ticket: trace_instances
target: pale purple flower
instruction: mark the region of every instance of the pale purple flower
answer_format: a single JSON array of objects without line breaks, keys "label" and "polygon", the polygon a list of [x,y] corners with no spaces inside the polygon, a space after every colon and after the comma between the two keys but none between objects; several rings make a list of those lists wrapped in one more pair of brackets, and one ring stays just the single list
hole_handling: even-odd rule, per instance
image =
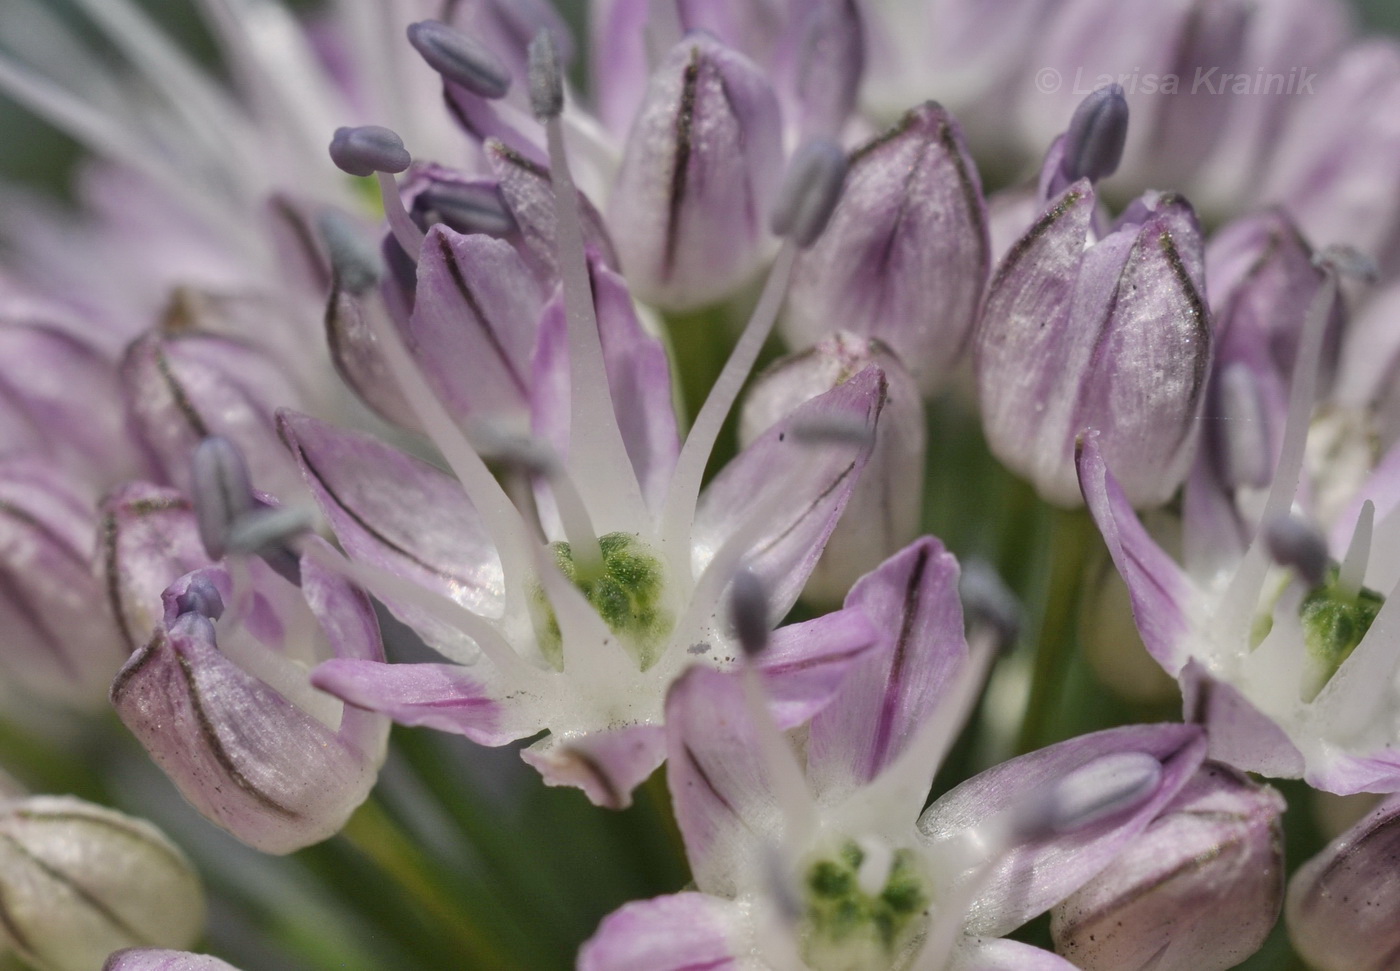
[{"label": "pale purple flower", "polygon": [[187,952],[145,947],[124,949],[109,956],[101,971],[237,971],[233,966],[215,957]]},{"label": "pale purple flower", "polygon": [[1195,771],[1205,750],[1200,731],[1188,726],[1137,726],[1075,739],[995,767],[952,790],[922,810],[934,773],[974,699],[996,638],[981,619],[974,625],[974,651],[964,639],[956,561],[933,539],[921,539],[855,585],[846,608],[867,611],[879,630],[879,647],[859,661],[807,731],[803,764],[755,704],[756,680],[747,673],[693,668],[673,686],[667,702],[668,775],[697,890],[627,905],[609,917],[579,955],[583,971],[635,968],[839,968],[945,967],[1069,969],[1072,965],[1041,950],[999,938],[1079,888],[1136,839]]}]

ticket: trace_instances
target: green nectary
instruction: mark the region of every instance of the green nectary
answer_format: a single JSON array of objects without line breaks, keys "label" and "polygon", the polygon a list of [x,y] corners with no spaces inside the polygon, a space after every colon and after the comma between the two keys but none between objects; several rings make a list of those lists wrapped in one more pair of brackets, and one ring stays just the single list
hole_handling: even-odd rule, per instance
[{"label": "green nectary", "polygon": [[884,886],[874,895],[862,890],[858,875],[866,854],[855,842],[847,841],[834,856],[820,859],[810,865],[805,875],[805,952],[813,968],[860,967],[871,961],[885,967],[908,943],[916,927],[915,920],[929,908],[930,900],[916,856],[910,849],[896,850]]},{"label": "green nectary", "polygon": [[[581,575],[569,543],[559,542],[550,545],[559,569],[583,594],[609,628],[636,657],[643,671],[654,663],[674,624],[674,618],[664,603],[665,575],[661,560],[633,533],[613,532],[599,538],[603,567],[592,576]],[[536,624],[541,651],[557,669],[563,666],[562,638],[557,619],[542,588],[537,585],[535,592]]]},{"label": "green nectary", "polygon": [[1307,595],[1300,605],[1300,614],[1306,646],[1313,657],[1323,668],[1324,682],[1331,677],[1366,635],[1385,600],[1380,594],[1365,588],[1354,594],[1339,588],[1337,568],[1332,568],[1323,584]]}]

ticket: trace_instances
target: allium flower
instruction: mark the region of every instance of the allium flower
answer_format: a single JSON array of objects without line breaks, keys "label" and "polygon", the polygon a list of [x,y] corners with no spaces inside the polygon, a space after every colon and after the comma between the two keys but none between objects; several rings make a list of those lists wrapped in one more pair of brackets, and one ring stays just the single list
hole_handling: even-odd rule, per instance
[{"label": "allium flower", "polygon": [[126,949],[113,953],[103,966],[102,971],[238,971],[230,964],[210,956],[153,948],[142,948]]},{"label": "allium flower", "polygon": [[[1187,715],[1210,726],[1211,756],[1241,768],[1282,777],[1304,777],[1312,785],[1334,792],[1393,791],[1400,787],[1400,757],[1393,732],[1397,690],[1392,598],[1379,594],[1400,579],[1387,537],[1395,527],[1392,461],[1386,459],[1337,520],[1338,534],[1330,542],[1305,522],[1287,515],[1299,484],[1322,345],[1337,288],[1335,256],[1322,259],[1326,275],[1309,308],[1296,352],[1281,452],[1252,541],[1231,558],[1223,553],[1239,529],[1226,486],[1199,474],[1187,489],[1185,547],[1192,554],[1184,571],[1149,536],[1134,514],[1095,435],[1085,437],[1077,463],[1085,499],[1130,590],[1138,627],[1151,654],[1184,685]],[[1257,448],[1267,469],[1270,444],[1264,439]],[[1230,461],[1237,466],[1244,461],[1235,450]],[[1372,533],[1378,507],[1382,524]],[[1271,557],[1283,568],[1270,570]]]},{"label": "allium flower", "polygon": [[996,638],[980,618],[974,625],[974,653],[964,639],[956,561],[928,538],[896,555],[853,587],[846,609],[866,611],[879,628],[879,648],[858,662],[833,701],[815,717],[807,734],[803,767],[755,703],[756,678],[695,667],[674,684],[667,701],[668,777],[698,890],[627,905],[608,918],[580,954],[580,969],[683,968],[705,965],[765,968],[841,968],[948,967],[1069,969],[1071,964],[1030,946],[998,939],[1080,887],[1134,840],[1195,772],[1205,750],[1200,731],[1188,726],[1137,726],[1079,738],[1000,765],[950,791],[921,812],[933,777],[976,693]]}]

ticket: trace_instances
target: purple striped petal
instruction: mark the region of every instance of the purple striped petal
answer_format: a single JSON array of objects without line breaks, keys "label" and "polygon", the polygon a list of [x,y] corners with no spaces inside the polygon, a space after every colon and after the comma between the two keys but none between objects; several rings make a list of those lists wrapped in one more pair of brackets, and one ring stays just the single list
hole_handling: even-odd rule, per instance
[{"label": "purple striped petal", "polygon": [[1180,673],[1184,710],[1191,721],[1206,726],[1209,733],[1209,756],[1216,761],[1274,778],[1298,778],[1304,776],[1305,758],[1276,721],[1258,710],[1242,693],[1231,685],[1213,678],[1202,665],[1193,659],[1188,661]]},{"label": "purple striped petal", "polygon": [[745,966],[747,919],[738,904],[705,894],[686,892],[629,903],[605,918],[596,933],[582,946],[578,959],[578,971],[740,971]]},{"label": "purple striped petal", "polygon": [[843,609],[811,621],[785,626],[772,633],[767,647],[756,663],[763,677],[769,707],[775,722],[782,729],[790,729],[805,723],[828,704],[846,680],[852,666],[861,663],[870,651],[878,646],[878,631],[863,609]]},{"label": "purple striped petal", "polygon": [[589,733],[572,738],[549,735],[521,752],[521,758],[539,771],[546,785],[575,787],[581,789],[593,804],[604,808],[620,810],[632,805],[632,791],[659,768],[666,757],[666,737],[662,727],[651,725],[634,725],[606,731]]},{"label": "purple striped petal", "polygon": [[[887,384],[881,370],[872,366],[831,391],[805,403],[747,447],[707,486],[698,503],[692,535],[700,569],[712,554],[740,530],[753,530],[748,565],[761,576],[772,600],[772,620],[776,624],[795,601],[855,487],[873,447],[877,420],[884,405]],[[863,427],[869,432],[866,442],[804,442],[794,429],[823,423]],[[753,511],[775,506],[773,515],[759,527],[752,522]]]},{"label": "purple striped petal", "polygon": [[1148,650],[1169,674],[1176,675],[1187,661],[1189,628],[1186,607],[1197,596],[1190,581],[1175,563],[1147,533],[1107,465],[1093,434],[1083,440],[1077,460],[1081,488],[1089,511],[1103,536],[1115,565],[1128,586],[1138,629]]},{"label": "purple striped petal", "polygon": [[972,938],[964,947],[952,967],[956,971],[1078,971],[1075,965],[1052,952],[1019,942],[1000,938],[985,939]]},{"label": "purple striped petal", "polygon": [[[857,663],[832,703],[814,718],[808,734],[807,767],[814,789],[824,800],[836,801],[872,780],[896,758],[943,699],[943,693],[968,657],[958,585],[958,563],[935,538],[925,538],[914,543],[857,583],[846,600],[846,609],[863,612],[878,629],[879,649]],[[937,766],[928,766],[929,784]]]}]

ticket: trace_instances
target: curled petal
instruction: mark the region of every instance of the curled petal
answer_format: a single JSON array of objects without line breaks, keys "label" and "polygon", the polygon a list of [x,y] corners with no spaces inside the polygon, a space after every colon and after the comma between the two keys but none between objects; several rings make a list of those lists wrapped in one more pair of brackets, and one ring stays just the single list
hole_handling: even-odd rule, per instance
[{"label": "curled petal", "polygon": [[747,921],[741,908],[735,903],[705,894],[688,892],[629,903],[604,919],[597,932],[583,945],[578,958],[578,971],[715,971],[738,971],[745,966]]},{"label": "curled petal", "polygon": [[611,809],[624,809],[632,804],[632,791],[658,769],[666,757],[665,733],[658,725],[636,725],[573,737],[548,736],[521,752],[522,758],[539,771],[546,785],[578,787],[594,805]]}]

